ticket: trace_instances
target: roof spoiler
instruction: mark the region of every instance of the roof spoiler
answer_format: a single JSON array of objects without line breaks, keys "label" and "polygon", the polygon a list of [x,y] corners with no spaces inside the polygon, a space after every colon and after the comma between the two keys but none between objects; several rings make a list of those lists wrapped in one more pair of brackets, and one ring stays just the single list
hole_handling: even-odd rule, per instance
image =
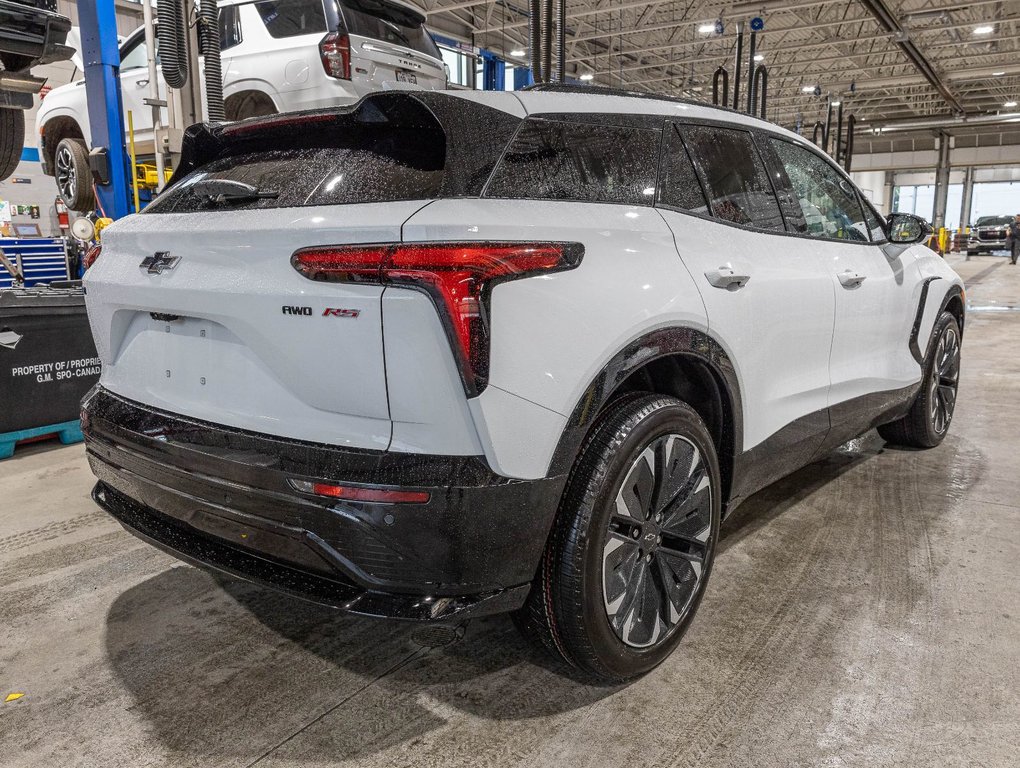
[{"label": "roof spoiler", "polygon": [[194,124],[184,131],[180,161],[164,190],[171,188],[192,172],[224,154],[272,147],[272,141],[277,140],[291,148],[324,146],[335,132],[349,131],[375,125],[392,128],[444,130],[429,107],[411,91],[392,91],[369,94],[353,105],[326,110],[317,110],[256,117],[236,122]]}]

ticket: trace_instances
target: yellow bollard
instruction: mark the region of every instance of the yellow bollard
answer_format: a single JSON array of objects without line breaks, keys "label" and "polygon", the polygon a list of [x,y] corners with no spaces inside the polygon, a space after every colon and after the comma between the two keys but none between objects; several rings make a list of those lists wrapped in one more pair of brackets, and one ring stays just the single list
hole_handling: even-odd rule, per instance
[{"label": "yellow bollard", "polygon": [[139,194],[136,165],[136,156],[133,127],[133,115],[130,109],[127,113],[130,152],[132,183],[133,188],[134,208],[135,213],[140,212]]}]

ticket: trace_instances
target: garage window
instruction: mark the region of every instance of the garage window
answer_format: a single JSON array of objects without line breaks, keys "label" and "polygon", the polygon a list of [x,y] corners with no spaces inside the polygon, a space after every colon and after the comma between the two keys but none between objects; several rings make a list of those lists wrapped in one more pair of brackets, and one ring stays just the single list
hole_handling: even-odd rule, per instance
[{"label": "garage window", "polygon": [[648,129],[533,119],[523,125],[499,165],[486,191],[486,196],[496,198],[564,200],[642,205],[651,205],[655,199],[657,163],[661,131]]},{"label": "garage window", "polygon": [[315,33],[327,32],[327,27],[322,0],[265,0],[254,4],[270,35],[274,38],[283,38]]},{"label": "garage window", "polygon": [[681,127],[681,133],[703,180],[713,216],[730,222],[771,230],[783,230],[785,226],[776,197],[761,157],[749,132],[741,130],[702,125],[686,125]]}]

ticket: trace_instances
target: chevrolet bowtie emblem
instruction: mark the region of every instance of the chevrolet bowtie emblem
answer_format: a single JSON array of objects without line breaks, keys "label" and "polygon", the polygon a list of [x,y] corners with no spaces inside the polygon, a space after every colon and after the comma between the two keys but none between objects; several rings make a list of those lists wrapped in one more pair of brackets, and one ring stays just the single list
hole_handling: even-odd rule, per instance
[{"label": "chevrolet bowtie emblem", "polygon": [[179,256],[171,256],[169,252],[157,252],[151,256],[147,257],[141,262],[140,267],[147,270],[148,274],[162,274],[164,271],[173,269],[182,258]]}]

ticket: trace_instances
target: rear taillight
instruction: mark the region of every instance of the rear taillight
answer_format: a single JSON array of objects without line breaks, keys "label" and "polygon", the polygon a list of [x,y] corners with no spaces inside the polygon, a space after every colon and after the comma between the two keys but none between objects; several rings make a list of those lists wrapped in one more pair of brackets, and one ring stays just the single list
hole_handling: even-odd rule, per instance
[{"label": "rear taillight", "polygon": [[333,32],[328,34],[320,41],[319,48],[322,65],[326,74],[333,78],[351,80],[351,52],[349,36],[345,33]]},{"label": "rear taillight", "polygon": [[87,250],[83,260],[83,271],[88,269],[93,265],[100,255],[102,247],[100,244],[96,244]]},{"label": "rear taillight", "polygon": [[436,304],[458,356],[463,379],[470,395],[479,393],[487,383],[489,362],[488,300],[493,286],[504,281],[569,269],[577,266],[583,254],[583,245],[576,243],[425,243],[419,244],[315,247],[297,251],[292,258],[294,268],[308,279],[336,282],[367,282],[402,285],[426,291]]},{"label": "rear taillight", "polygon": [[307,481],[303,480],[289,479],[289,484],[296,490],[305,493],[333,499],[371,503],[391,504],[404,503],[427,503],[430,499],[430,493],[425,491],[417,491],[401,489],[343,485]]}]

